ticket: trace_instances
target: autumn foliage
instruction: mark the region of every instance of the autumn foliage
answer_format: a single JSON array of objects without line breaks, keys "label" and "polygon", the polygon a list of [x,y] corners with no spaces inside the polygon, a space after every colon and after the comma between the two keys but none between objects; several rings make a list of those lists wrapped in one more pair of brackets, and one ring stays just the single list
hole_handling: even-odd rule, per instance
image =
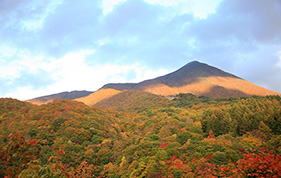
[{"label": "autumn foliage", "polygon": [[[90,107],[80,102],[57,100],[44,105],[38,106],[12,99],[0,99],[0,177],[110,177],[234,177],[280,177],[281,163],[281,98],[277,96],[211,99],[206,97],[199,97],[189,94],[182,94],[164,104],[166,98],[156,99],[147,95],[143,96],[148,104],[140,105],[130,103],[112,106],[110,110],[104,108]],[[128,96],[133,97],[132,93]]]}]

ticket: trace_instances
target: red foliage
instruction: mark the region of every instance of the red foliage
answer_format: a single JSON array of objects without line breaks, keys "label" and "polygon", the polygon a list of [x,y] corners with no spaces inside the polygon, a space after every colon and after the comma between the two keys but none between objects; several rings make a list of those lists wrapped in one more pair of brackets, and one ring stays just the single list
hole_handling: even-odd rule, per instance
[{"label": "red foliage", "polygon": [[160,178],[164,177],[162,173],[158,172],[159,173],[149,173],[147,177],[150,178]]},{"label": "red foliage", "polygon": [[170,160],[166,161],[167,164],[172,164],[173,162],[174,161],[178,159],[176,156],[172,156]]},{"label": "red foliage", "polygon": [[2,166],[2,167],[6,170],[2,172],[7,176],[5,177],[16,177],[16,175],[24,169],[27,168],[28,163],[36,159],[35,153],[30,150],[31,146],[32,146],[37,143],[37,140],[32,140],[27,144],[24,136],[19,136],[18,134],[12,135],[14,134],[9,134],[7,138],[8,142],[7,144],[7,148],[1,155],[0,159]]},{"label": "red foliage", "polygon": [[[252,153],[244,154],[243,156],[244,158],[239,160],[238,163],[238,170],[244,174],[248,176],[265,177],[281,177],[281,156],[279,155],[274,155],[273,152],[262,148],[259,153]],[[251,151],[255,151],[257,150],[253,150]]]},{"label": "red foliage", "polygon": [[29,144],[33,146],[35,145],[35,142],[32,140],[31,141],[30,139]]},{"label": "red foliage", "polygon": [[243,148],[237,148],[237,150],[243,153],[247,153],[246,152]]},{"label": "red foliage", "polygon": [[211,158],[212,154],[206,156],[206,159],[198,159],[200,160],[192,159],[192,163],[195,167],[195,174],[199,177],[266,177],[268,178],[281,177],[281,155],[274,155],[273,152],[263,148],[257,150],[255,149],[251,149],[252,153],[247,153],[242,149],[238,149],[244,152],[243,159],[238,160],[236,163],[232,162],[234,166],[219,165],[211,164],[205,161],[209,158]]},{"label": "red foliage", "polygon": [[10,133],[7,137],[7,139],[11,139],[9,138],[14,134]]},{"label": "red foliage", "polygon": [[172,156],[170,160],[166,161],[167,166],[171,168],[175,168],[180,169],[184,166],[184,162],[179,159],[175,156]]},{"label": "red foliage", "polygon": [[172,156],[171,159],[171,161],[173,161],[179,158],[175,157],[177,156]]},{"label": "red foliage", "polygon": [[50,156],[47,160],[48,162],[55,156]]},{"label": "red foliage", "polygon": [[163,148],[169,145],[168,144],[168,143],[164,143],[158,147]]},{"label": "red foliage", "polygon": [[212,154],[210,154],[206,156],[206,159],[210,159],[212,156]]},{"label": "red foliage", "polygon": [[208,139],[215,139],[216,138],[212,130],[210,130],[209,133]]},{"label": "red foliage", "polygon": [[63,154],[65,154],[65,151],[61,148],[59,148],[56,152],[58,155]]},{"label": "red foliage", "polygon": [[36,139],[32,140],[31,139],[29,143],[32,147],[33,146],[38,143],[38,140]]}]

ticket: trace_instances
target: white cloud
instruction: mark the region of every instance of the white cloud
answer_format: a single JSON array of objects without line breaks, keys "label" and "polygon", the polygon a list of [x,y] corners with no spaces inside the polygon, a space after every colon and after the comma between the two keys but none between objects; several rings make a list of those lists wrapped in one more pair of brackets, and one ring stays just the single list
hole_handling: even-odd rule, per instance
[{"label": "white cloud", "polygon": [[[23,60],[7,65],[3,73],[7,72],[10,70],[12,71],[14,65],[18,66],[17,71],[13,71],[11,77],[17,77],[24,70],[35,74],[41,70],[47,71],[48,76],[38,76],[42,78],[48,77],[55,81],[54,83],[40,88],[35,88],[31,85],[26,85],[18,88],[5,94],[5,97],[11,97],[23,100],[41,96],[65,91],[80,90],[86,90],[93,91],[98,89],[108,82],[138,82],[168,73],[166,70],[156,70],[148,69],[138,63],[128,65],[106,64],[98,64],[94,66],[90,66],[86,64],[86,57],[94,53],[96,50],[90,49],[88,50],[82,50],[75,52],[69,53],[58,59],[44,59],[40,56],[36,58],[27,54],[23,55]],[[134,74],[129,81],[128,79],[128,75],[133,72]]]},{"label": "white cloud", "polygon": [[192,9],[192,13],[193,12],[195,17],[203,18],[207,18],[207,16],[216,12],[217,5],[218,6],[221,2],[223,0],[196,0],[192,3],[194,3],[194,5]]},{"label": "white cloud", "polygon": [[111,12],[112,12],[115,6],[122,3],[126,2],[128,0],[103,0],[102,2],[103,14],[106,15]]},{"label": "white cloud", "polygon": [[[205,18],[210,14],[215,13],[215,10],[218,5],[223,0],[143,0],[146,2],[153,5],[160,5],[166,7],[174,8],[176,12],[176,14],[182,14],[191,13],[196,17],[201,18]],[[129,0],[103,0],[102,3],[103,10],[103,14],[106,15],[113,11],[116,6],[128,1]]]},{"label": "white cloud", "polygon": [[[1,63],[0,70],[0,78],[10,78],[10,79],[19,77],[21,73],[21,72],[25,72],[36,73],[38,69],[42,66],[44,66],[44,57],[39,55],[36,55],[26,50],[22,50],[7,46],[4,46],[0,47],[0,65]],[[9,59],[13,58],[13,60]]]},{"label": "white cloud", "polygon": [[13,48],[7,45],[3,45],[3,43],[0,47],[0,59],[3,63],[5,60],[3,59],[10,57],[11,57],[16,53],[17,49],[15,48]]},{"label": "white cloud", "polygon": [[20,66],[8,65],[2,65],[4,66],[0,66],[0,78],[12,79],[18,77],[19,77],[19,72],[21,69],[21,67]]},{"label": "white cloud", "polygon": [[0,45],[0,80],[1,78],[3,79],[5,78],[10,80],[14,78],[19,77],[20,74],[19,73],[22,69],[22,67],[17,65],[17,63],[13,61],[9,61],[8,59],[16,55],[18,51],[16,48],[14,48],[7,46],[2,45],[1,47]]},{"label": "white cloud", "polygon": [[48,15],[52,14],[59,5],[62,4],[63,0],[43,0],[39,1],[35,0],[24,0],[20,1],[16,0],[4,0],[0,2],[0,19],[1,25],[0,30],[8,31],[7,32],[7,33],[11,32],[11,34],[16,33],[23,33],[28,31],[33,32],[42,29],[45,20]]},{"label": "white cloud", "polygon": [[31,12],[37,11],[35,10],[38,9],[42,9],[42,11],[39,11],[35,13],[30,17],[27,19],[20,22],[21,26],[22,29],[25,30],[30,31],[34,31],[42,29],[45,20],[48,16],[49,14],[54,13],[55,10],[58,6],[62,4],[63,0],[53,0],[48,3],[33,3],[28,7]]},{"label": "white cloud", "polygon": [[[280,19],[281,15],[280,11],[281,5],[279,0],[266,1],[262,0],[250,0],[246,2],[242,0],[110,0],[97,1],[87,0],[81,2],[49,0],[38,1],[34,0],[0,0],[0,80],[1,84],[0,91],[1,96],[10,96],[20,98],[30,98],[62,91],[79,89],[94,90],[109,82],[137,82],[162,75],[169,72],[161,69],[174,70],[194,59],[211,64],[258,84],[263,83],[280,91],[280,71],[281,63],[280,54],[276,57],[276,52],[280,51],[281,27]],[[80,49],[91,49],[85,51]]]},{"label": "white cloud", "polygon": [[171,0],[143,0],[146,2],[152,4],[161,5],[167,7],[175,7],[177,12],[177,14],[185,14],[192,13],[195,17],[202,18],[207,18],[208,15],[214,13],[216,8],[220,3],[223,0]]}]

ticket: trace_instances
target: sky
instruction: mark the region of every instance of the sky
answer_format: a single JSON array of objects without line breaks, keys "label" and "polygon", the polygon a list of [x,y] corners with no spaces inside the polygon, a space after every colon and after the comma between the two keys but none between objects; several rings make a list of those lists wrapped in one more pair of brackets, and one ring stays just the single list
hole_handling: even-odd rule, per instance
[{"label": "sky", "polygon": [[107,83],[138,82],[160,76],[176,70],[188,63],[195,60],[217,67],[258,85],[281,93],[281,0],[152,0],[83,0],[79,1],[69,0],[0,0],[0,97],[9,97],[24,100],[65,91],[82,90],[95,91]]}]

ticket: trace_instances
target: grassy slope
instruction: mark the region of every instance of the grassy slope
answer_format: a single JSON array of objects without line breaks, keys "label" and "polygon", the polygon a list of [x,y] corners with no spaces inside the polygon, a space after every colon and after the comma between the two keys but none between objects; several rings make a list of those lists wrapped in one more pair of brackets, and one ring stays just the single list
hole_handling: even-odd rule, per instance
[{"label": "grassy slope", "polygon": [[97,103],[102,100],[109,98],[121,92],[121,91],[113,89],[101,89],[85,97],[75,99],[75,101],[83,102],[84,103],[89,106],[91,106]]}]

